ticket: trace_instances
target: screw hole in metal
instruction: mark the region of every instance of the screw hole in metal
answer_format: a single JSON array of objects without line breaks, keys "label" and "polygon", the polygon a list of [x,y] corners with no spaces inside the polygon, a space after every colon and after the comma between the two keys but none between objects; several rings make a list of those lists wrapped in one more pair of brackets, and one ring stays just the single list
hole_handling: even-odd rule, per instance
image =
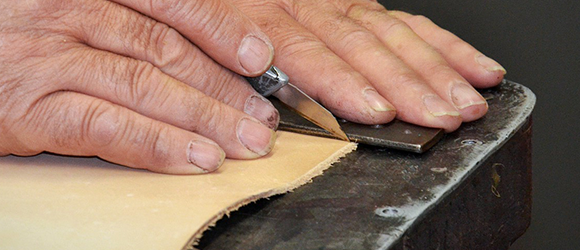
[{"label": "screw hole in metal", "polygon": [[466,139],[461,141],[461,144],[470,146],[475,145],[482,145],[483,143],[482,141],[475,139]]},{"label": "screw hole in metal", "polygon": [[376,210],[377,215],[384,217],[395,217],[402,216],[397,208],[389,207],[383,207],[385,208],[380,208]]}]

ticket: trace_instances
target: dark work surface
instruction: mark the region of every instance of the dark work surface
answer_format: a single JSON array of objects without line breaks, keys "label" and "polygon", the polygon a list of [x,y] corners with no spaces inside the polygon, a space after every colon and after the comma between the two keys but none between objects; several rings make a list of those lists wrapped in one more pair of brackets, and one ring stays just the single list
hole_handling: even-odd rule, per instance
[{"label": "dark work surface", "polygon": [[422,220],[409,230],[391,250],[401,250],[422,249],[508,249],[510,244],[522,234],[529,225],[531,217],[531,147],[531,123],[527,122],[503,147],[482,163],[480,167],[451,194],[443,201],[423,216]]},{"label": "dark work surface", "polygon": [[231,218],[222,220],[201,239],[199,248],[204,249],[425,249],[504,249],[525,231],[529,223],[531,206],[531,161],[530,138],[531,129],[530,114],[536,97],[520,85],[507,82],[499,87],[481,92],[490,104],[489,115],[479,121],[463,125],[460,130],[445,136],[440,143],[424,154],[417,154],[369,146],[360,146],[311,183],[283,196],[249,205],[232,214]]},{"label": "dark work surface", "polygon": [[452,0],[435,1],[415,0],[380,0],[384,5],[391,9],[398,9],[410,11],[427,16],[440,26],[451,31],[503,65],[508,71],[507,77],[528,87],[537,95],[538,100],[534,111],[533,162],[534,178],[532,224],[526,234],[512,246],[512,250],[519,249],[580,249],[580,152],[580,135],[578,131],[580,120],[580,88],[578,82],[580,74],[580,1],[554,0],[549,1],[535,0],[498,0],[476,1]]}]

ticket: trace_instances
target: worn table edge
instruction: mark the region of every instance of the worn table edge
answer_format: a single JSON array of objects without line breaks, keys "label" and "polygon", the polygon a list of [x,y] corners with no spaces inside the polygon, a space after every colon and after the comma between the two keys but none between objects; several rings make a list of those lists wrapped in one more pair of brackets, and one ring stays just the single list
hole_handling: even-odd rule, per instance
[{"label": "worn table edge", "polygon": [[[421,156],[415,154],[364,146],[329,170],[328,174],[315,179],[312,184],[301,188],[292,194],[245,208],[231,220],[222,221],[217,232],[205,239],[202,249],[221,249],[226,246],[243,249],[256,247],[282,249],[316,249],[335,248],[344,242],[342,249],[388,249],[400,247],[407,234],[422,226],[428,216],[445,204],[467,185],[471,185],[472,176],[486,170],[485,165],[498,154],[507,150],[505,145],[520,137],[523,127],[531,128],[531,115],[537,99],[532,91],[520,84],[505,79],[498,87],[482,90],[481,94],[488,100],[490,112],[487,116],[472,123],[466,123],[457,131],[447,135],[439,144]],[[334,219],[343,219],[335,225],[357,228],[362,226],[361,231],[326,230],[318,226],[330,225]],[[375,185],[381,181],[391,181],[398,185],[387,189]],[[360,213],[360,222],[344,221],[352,212]],[[337,180],[344,184],[340,190],[330,191]],[[352,197],[359,202],[355,204],[341,201]],[[352,193],[365,190],[365,195],[359,196]],[[366,163],[381,162],[371,168]],[[337,213],[325,212],[332,207]],[[368,236],[359,238],[361,232]],[[395,211],[390,215],[383,211]],[[292,224],[283,226],[281,222]]]},{"label": "worn table edge", "polygon": [[[399,241],[406,231],[415,225],[415,223],[420,223],[422,216],[429,213],[434,207],[439,202],[451,194],[468,178],[471,173],[476,171],[480,166],[484,162],[512,138],[512,137],[527,121],[531,117],[536,101],[536,96],[530,89],[518,83],[504,79],[501,84],[510,84],[520,88],[526,97],[524,103],[516,108],[521,109],[514,118],[505,128],[498,132],[499,138],[487,146],[481,151],[470,161],[466,171],[459,173],[455,176],[455,182],[447,183],[441,190],[433,193],[439,193],[434,198],[422,204],[413,204],[418,206],[413,209],[415,211],[424,211],[421,213],[411,214],[407,209],[407,214],[410,218],[404,225],[400,226],[397,234],[390,237],[385,237],[382,242],[383,244],[376,249],[385,250],[391,249],[397,241]],[[383,208],[377,208],[378,211]]]}]

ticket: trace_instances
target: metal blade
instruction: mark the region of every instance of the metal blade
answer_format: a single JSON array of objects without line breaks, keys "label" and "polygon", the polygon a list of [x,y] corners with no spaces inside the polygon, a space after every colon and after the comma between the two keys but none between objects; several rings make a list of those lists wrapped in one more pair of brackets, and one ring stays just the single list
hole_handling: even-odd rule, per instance
[{"label": "metal blade", "polygon": [[306,119],[330,132],[335,136],[345,141],[349,141],[348,136],[344,133],[336,119],[329,111],[292,84],[289,83],[273,94],[276,97],[282,102],[296,111]]}]

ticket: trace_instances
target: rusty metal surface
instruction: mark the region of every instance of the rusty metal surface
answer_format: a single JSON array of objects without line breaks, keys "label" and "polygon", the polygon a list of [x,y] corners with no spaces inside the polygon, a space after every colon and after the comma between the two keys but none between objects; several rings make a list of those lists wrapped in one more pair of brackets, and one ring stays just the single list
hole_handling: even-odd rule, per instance
[{"label": "rusty metal surface", "polygon": [[451,193],[430,210],[420,216],[424,217],[418,221],[390,248],[400,250],[423,249],[508,249],[510,244],[524,233],[530,224],[532,199],[531,121],[525,124],[508,142],[486,160],[464,181]]},{"label": "rusty metal surface", "polygon": [[215,228],[205,233],[198,248],[203,249],[434,249],[451,249],[500,248],[505,247],[525,230],[529,222],[531,198],[530,129],[531,112],[535,103],[535,97],[528,89],[518,84],[506,81],[499,87],[481,92],[490,104],[489,114],[481,120],[463,125],[458,131],[447,135],[433,148],[422,155],[371,146],[361,146],[308,185],[298,188],[294,192],[244,207],[218,223]]}]

